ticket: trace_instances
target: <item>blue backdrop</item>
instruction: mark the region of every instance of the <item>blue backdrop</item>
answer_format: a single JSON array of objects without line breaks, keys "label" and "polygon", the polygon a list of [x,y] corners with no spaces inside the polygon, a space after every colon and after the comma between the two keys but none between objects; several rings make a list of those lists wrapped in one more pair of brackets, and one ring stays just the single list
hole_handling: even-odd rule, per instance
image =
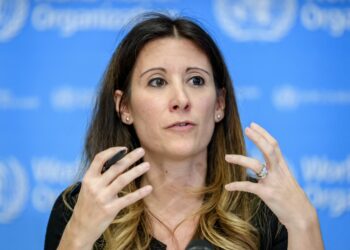
[{"label": "blue backdrop", "polygon": [[[84,138],[97,85],[113,51],[125,32],[125,24],[138,13],[150,10],[165,11],[193,17],[200,21],[214,37],[225,55],[236,88],[243,125],[256,121],[268,129],[278,140],[295,176],[318,211],[326,248],[335,250],[349,249],[350,241],[348,230],[350,219],[350,150],[349,146],[350,104],[350,0],[221,0],[199,1],[164,0],[0,0],[0,240],[2,249],[42,249],[47,221],[53,201],[62,190],[74,180],[79,163]],[[255,147],[248,142],[249,153],[254,156],[261,157]]]}]

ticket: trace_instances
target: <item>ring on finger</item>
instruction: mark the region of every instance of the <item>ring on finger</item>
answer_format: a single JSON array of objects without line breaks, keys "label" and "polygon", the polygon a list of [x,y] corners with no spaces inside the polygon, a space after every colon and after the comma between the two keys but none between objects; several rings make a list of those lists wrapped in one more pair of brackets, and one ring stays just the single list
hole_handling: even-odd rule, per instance
[{"label": "ring on finger", "polygon": [[258,179],[264,179],[268,174],[268,172],[267,167],[265,163],[260,164],[262,165],[262,168],[259,173],[256,173],[257,180]]}]

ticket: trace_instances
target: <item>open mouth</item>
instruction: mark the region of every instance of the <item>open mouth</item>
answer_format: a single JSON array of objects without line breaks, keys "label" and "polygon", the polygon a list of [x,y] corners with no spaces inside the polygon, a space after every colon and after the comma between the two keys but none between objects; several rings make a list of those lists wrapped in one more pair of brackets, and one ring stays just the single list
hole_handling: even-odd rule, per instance
[{"label": "open mouth", "polygon": [[180,126],[181,127],[190,125],[194,125],[188,122],[181,122],[183,123],[178,123],[174,125],[176,126]]},{"label": "open mouth", "polygon": [[196,125],[192,122],[188,121],[180,121],[182,122],[178,122],[171,124],[173,125],[168,126],[167,128],[171,129],[175,129],[184,130],[189,129],[195,126]]}]

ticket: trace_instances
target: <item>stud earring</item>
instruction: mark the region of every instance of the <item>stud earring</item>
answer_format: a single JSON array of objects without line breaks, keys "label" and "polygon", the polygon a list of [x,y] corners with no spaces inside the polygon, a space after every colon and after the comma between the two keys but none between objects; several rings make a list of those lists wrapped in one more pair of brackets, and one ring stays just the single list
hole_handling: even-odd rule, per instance
[{"label": "stud earring", "polygon": [[126,116],[125,121],[126,119],[126,123],[129,123],[130,119],[129,116]]},{"label": "stud earring", "polygon": [[220,121],[221,117],[221,115],[219,113],[217,116],[217,121]]}]

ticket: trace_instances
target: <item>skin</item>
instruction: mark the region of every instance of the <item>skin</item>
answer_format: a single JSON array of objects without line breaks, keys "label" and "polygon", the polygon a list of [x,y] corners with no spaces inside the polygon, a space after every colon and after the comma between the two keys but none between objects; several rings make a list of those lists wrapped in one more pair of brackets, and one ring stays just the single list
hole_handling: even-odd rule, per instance
[{"label": "skin", "polygon": [[[198,222],[198,218],[190,215],[201,206],[202,197],[185,192],[192,187],[200,187],[204,185],[207,165],[207,147],[212,135],[215,123],[224,117],[224,90],[216,91],[211,66],[206,55],[190,41],[182,38],[165,38],[152,41],[143,48],[134,67],[131,83],[131,101],[119,111],[119,105],[123,92],[118,89],[114,94],[117,112],[121,112],[121,118],[124,123],[134,126],[142,147],[129,153],[104,174],[100,173],[104,163],[122,147],[110,148],[96,155],[82,182],[82,187],[72,217],[68,223],[58,249],[91,249],[95,241],[106,229],[120,210],[142,198],[148,208],[157,218],[151,217],[153,236],[167,245],[168,249],[184,249],[190,240]],[[252,140],[263,153],[269,170],[268,176],[257,183],[245,182],[228,183],[225,188],[230,191],[240,190],[256,194],[265,202],[287,228],[289,234],[288,249],[324,249],[315,210],[289,171],[277,142],[268,132],[254,122],[245,132],[248,138]],[[226,155],[226,161],[250,168],[259,173],[262,165],[256,160],[242,155]],[[116,195],[122,188],[141,175],[142,177],[142,188],[121,198]],[[144,162],[128,171],[124,171],[143,156]],[[179,122],[188,122],[181,126]]]},{"label": "skin", "polygon": [[[150,42],[143,48],[137,60],[132,77],[131,99],[129,105],[122,110],[122,118],[124,122],[132,123],[136,131],[142,147],[146,152],[144,160],[150,163],[152,167],[142,179],[142,184],[154,187],[153,192],[145,199],[146,207],[159,218],[151,221],[155,237],[165,243],[169,249],[184,249],[191,239],[197,223],[197,218],[186,219],[201,206],[202,198],[190,195],[185,191],[190,187],[203,187],[206,173],[207,147],[210,141],[218,115],[222,118],[224,113],[224,91],[216,91],[211,65],[206,55],[189,40],[180,38],[165,38]],[[184,120],[192,124],[187,126],[171,126]],[[122,95],[122,91],[116,91],[116,102],[118,105]]]},{"label": "skin", "polygon": [[[201,51],[189,40],[183,39],[165,38],[148,43],[141,52],[137,60],[132,76],[131,101],[127,108],[123,110],[123,117],[128,116],[135,129],[142,146],[146,151],[146,157],[161,163],[163,159],[176,161],[194,157],[199,154],[205,155],[207,146],[212,136],[215,124],[215,115],[223,115],[224,101],[222,97],[217,99],[211,66],[205,54]],[[168,126],[180,121],[189,121],[195,125],[191,128],[190,126],[181,128]],[[116,97],[118,102],[121,92],[117,90]]]},{"label": "skin", "polygon": [[[259,196],[275,214],[283,225],[284,224],[288,232],[288,249],[324,249],[321,233],[316,211],[309,201],[304,192],[294,178],[289,170],[278,144],[277,140],[273,137],[263,128],[255,123],[251,123],[251,125],[245,129],[245,134],[259,149],[263,153],[268,170],[268,176],[257,183],[244,181],[227,184],[225,188],[230,191],[243,191],[253,193]],[[240,155],[234,155],[232,154],[225,157],[226,161],[251,169],[257,173],[261,170],[261,163],[252,158]]]}]

